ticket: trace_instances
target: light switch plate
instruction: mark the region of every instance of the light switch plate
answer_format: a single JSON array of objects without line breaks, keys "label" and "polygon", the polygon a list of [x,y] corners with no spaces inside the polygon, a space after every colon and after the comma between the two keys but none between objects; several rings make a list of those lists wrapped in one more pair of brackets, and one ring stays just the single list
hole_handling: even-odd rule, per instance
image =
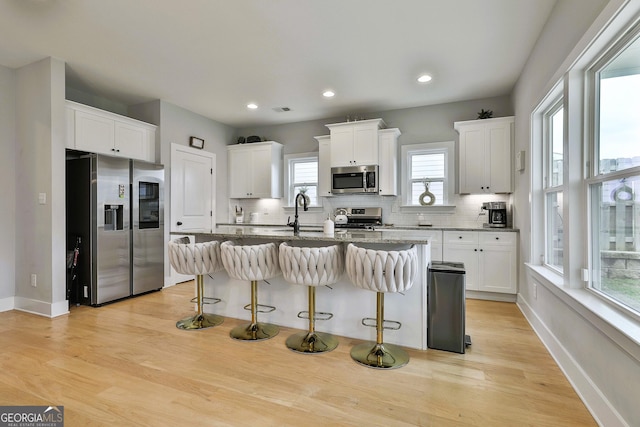
[{"label": "light switch plate", "polygon": [[39,204],[44,205],[46,204],[46,193],[39,193],[38,198]]}]

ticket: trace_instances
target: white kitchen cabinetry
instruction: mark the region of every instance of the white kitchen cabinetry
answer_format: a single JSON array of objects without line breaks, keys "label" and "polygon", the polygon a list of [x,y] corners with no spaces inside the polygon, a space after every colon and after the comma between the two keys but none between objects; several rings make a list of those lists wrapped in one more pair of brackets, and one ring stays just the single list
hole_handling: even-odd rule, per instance
[{"label": "white kitchen cabinetry", "polygon": [[68,131],[67,148],[153,162],[155,162],[155,142],[156,126],[126,117],[70,101],[67,101],[67,123]]},{"label": "white kitchen cabinetry", "polygon": [[443,259],[447,261],[464,263],[466,274],[466,290],[477,291],[510,294],[517,294],[517,232],[511,232],[443,231]]},{"label": "white kitchen cabinetry", "polygon": [[378,147],[378,130],[387,126],[382,119],[372,119],[350,122],[325,125],[330,129],[331,151],[331,167],[375,165],[379,164]]},{"label": "white kitchen cabinetry", "polygon": [[513,192],[512,177],[512,167],[511,156],[514,134],[514,116],[500,118],[455,122],[454,127],[459,134],[459,194],[509,193]]},{"label": "white kitchen cabinetry", "polygon": [[228,168],[229,198],[282,198],[282,182],[283,146],[277,142],[269,141],[265,142],[227,146],[228,152]]},{"label": "white kitchen cabinetry", "polygon": [[399,129],[396,128],[384,129],[378,131],[379,153],[379,195],[397,195],[397,177],[398,173],[397,170],[398,161],[397,154],[397,140],[401,133]]},{"label": "white kitchen cabinetry", "polygon": [[443,231],[441,230],[421,230],[418,232],[421,237],[425,235],[430,245],[431,253],[431,261],[443,261],[443,245],[442,247]]},{"label": "white kitchen cabinetry", "polygon": [[329,135],[324,136],[319,136],[313,137],[319,142],[318,167],[318,196],[331,196],[331,168],[330,164],[331,160],[331,140]]}]

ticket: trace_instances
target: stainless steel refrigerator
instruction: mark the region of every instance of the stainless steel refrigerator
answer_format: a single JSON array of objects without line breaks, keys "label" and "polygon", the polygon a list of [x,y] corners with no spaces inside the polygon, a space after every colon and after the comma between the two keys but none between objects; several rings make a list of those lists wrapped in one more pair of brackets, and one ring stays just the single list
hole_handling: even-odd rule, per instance
[{"label": "stainless steel refrigerator", "polygon": [[77,288],[70,293],[70,301],[97,306],[116,300],[162,288],[164,277],[164,220],[163,213],[164,171],[161,165],[95,154],[89,154],[66,159],[66,229],[68,246],[80,238],[80,250],[77,269]]}]

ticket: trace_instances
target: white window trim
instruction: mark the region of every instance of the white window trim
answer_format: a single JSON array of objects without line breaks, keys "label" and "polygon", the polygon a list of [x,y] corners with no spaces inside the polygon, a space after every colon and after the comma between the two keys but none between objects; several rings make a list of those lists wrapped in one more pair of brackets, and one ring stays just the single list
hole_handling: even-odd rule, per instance
[{"label": "white window trim", "polygon": [[[590,238],[579,237],[576,245],[572,237],[569,248],[573,246],[578,255],[566,254],[564,277],[541,265],[540,257],[544,252],[542,233],[535,232],[544,228],[543,196],[542,192],[543,174],[540,166],[543,159],[541,139],[541,123],[544,106],[560,92],[571,95],[565,103],[565,133],[569,134],[565,141],[565,156],[576,159],[583,158],[582,164],[571,163],[571,171],[565,169],[565,179],[570,171],[576,177],[576,169],[580,171],[581,178],[578,184],[564,179],[565,190],[572,193],[581,188],[581,193],[573,203],[579,207],[568,212],[577,235],[588,229],[587,217],[590,204],[588,198],[588,184],[595,181],[595,172],[593,143],[586,141],[597,132],[596,126],[586,112],[595,101],[593,96],[584,92],[584,87],[591,86],[588,70],[619,40],[624,33],[637,23],[640,12],[640,3],[629,4],[623,0],[609,3],[551,79],[548,92],[531,113],[530,165],[531,177],[531,219],[530,262],[525,264],[537,281],[558,296],[565,295],[562,299],[595,327],[601,330],[640,362],[640,319],[621,305],[610,301],[587,286],[578,273],[589,261],[592,243]],[[579,147],[580,152],[575,151],[578,147],[575,140],[582,141]],[[565,196],[565,207],[569,204],[569,198]]]},{"label": "white window trim", "polygon": [[[567,123],[566,110],[564,107],[564,98],[563,94],[555,94],[556,96],[550,98],[545,107],[541,109],[542,121],[543,176],[542,187],[542,201],[544,213],[544,240],[543,253],[546,255],[544,260],[543,265],[553,271],[560,276],[563,276],[564,266],[558,268],[554,265],[549,263],[549,257],[547,253],[549,246],[549,228],[547,213],[548,212],[547,199],[548,194],[553,193],[563,193],[563,199],[565,194],[564,179],[564,175],[562,180],[563,184],[552,186],[553,162],[553,155],[552,151],[553,141],[553,130],[550,124],[553,116],[562,108],[564,112],[563,115],[564,127]],[[563,146],[563,171],[565,169],[564,164],[565,150]],[[564,134],[563,136],[563,145],[564,147]]]},{"label": "white window trim", "polygon": [[[291,208],[295,207],[292,198],[290,185],[291,179],[291,161],[295,160],[310,159],[315,159],[318,163],[318,167],[320,166],[319,161],[319,152],[306,152],[304,153],[288,154],[284,156],[284,162],[285,168],[283,180],[284,185],[284,189],[283,193],[286,198],[286,201],[283,207],[287,208]],[[322,207],[322,198],[318,196],[318,203],[309,207]],[[319,187],[319,180],[318,185]]]},{"label": "white window trim", "polygon": [[[431,209],[440,210],[452,207],[449,203],[453,200],[453,196],[455,187],[455,141],[445,141],[439,142],[423,143],[403,145],[401,149],[402,168],[401,169],[401,192],[402,196],[401,205],[404,208],[410,208]],[[445,174],[444,191],[445,199],[442,205],[427,206],[413,205],[409,204],[410,191],[409,184],[409,156],[413,153],[419,151],[445,153]]]}]

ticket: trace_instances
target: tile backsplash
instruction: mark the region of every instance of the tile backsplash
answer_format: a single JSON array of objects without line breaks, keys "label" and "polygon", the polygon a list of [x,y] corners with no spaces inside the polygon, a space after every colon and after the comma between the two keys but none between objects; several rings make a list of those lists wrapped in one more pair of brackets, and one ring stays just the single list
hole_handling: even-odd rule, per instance
[{"label": "tile backsplash", "polygon": [[[482,202],[503,201],[511,205],[511,195],[506,195],[486,194],[488,195],[454,195],[448,208],[440,207],[401,206],[401,197],[395,197],[364,195],[350,195],[322,198],[322,206],[312,207],[306,213],[299,207],[299,222],[308,225],[321,224],[328,216],[332,216],[337,207],[382,207],[383,223],[399,226],[417,226],[419,219],[430,224],[435,227],[465,227],[476,228],[487,222],[487,212],[481,209]],[[294,207],[284,207],[284,199],[230,199],[229,204],[229,215],[226,222],[235,223],[235,207],[242,208],[244,215],[244,223],[250,223],[251,213],[255,213],[254,218],[256,224],[264,224],[285,225],[288,217],[294,218]],[[218,218],[217,223],[223,223],[226,219]]]}]

